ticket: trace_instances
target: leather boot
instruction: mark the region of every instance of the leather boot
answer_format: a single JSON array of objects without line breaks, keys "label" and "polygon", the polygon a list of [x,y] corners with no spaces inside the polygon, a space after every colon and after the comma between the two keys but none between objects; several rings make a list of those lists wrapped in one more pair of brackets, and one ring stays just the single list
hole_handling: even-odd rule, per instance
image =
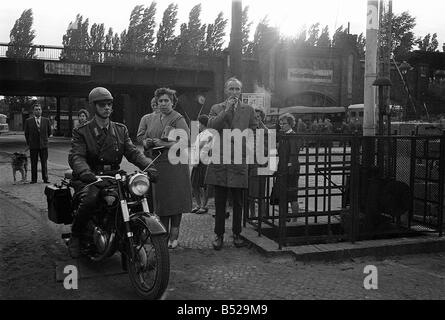
[{"label": "leather boot", "polygon": [[234,234],[233,237],[233,242],[235,246],[235,247],[240,248],[246,246],[247,244],[241,237],[239,234]]},{"label": "leather boot", "polygon": [[218,236],[218,234],[215,239],[212,243],[214,249],[217,250],[221,250],[221,249],[223,245],[223,235]]},{"label": "leather boot", "polygon": [[73,259],[76,259],[80,257],[80,239],[76,236],[71,236],[70,241],[69,239],[68,247],[70,255]]}]

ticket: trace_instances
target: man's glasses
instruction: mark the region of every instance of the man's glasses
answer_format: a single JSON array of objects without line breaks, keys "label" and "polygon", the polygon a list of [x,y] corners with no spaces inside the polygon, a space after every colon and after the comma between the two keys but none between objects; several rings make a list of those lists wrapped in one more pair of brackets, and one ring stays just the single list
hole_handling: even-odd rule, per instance
[{"label": "man's glasses", "polygon": [[107,106],[113,107],[113,102],[111,101],[102,101],[100,102],[95,103],[99,106],[99,107],[104,108]]}]

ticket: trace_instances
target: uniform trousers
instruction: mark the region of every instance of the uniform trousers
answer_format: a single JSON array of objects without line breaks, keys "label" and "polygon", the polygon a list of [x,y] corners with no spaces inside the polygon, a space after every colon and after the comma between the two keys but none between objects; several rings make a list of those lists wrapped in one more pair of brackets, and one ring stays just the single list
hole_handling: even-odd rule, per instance
[{"label": "uniform trousers", "polygon": [[72,235],[79,237],[81,233],[85,231],[85,227],[88,222],[91,212],[97,209],[97,205],[98,195],[101,189],[101,188],[95,185],[91,185],[81,189],[77,194],[79,200],[79,204],[77,212],[72,225]]}]

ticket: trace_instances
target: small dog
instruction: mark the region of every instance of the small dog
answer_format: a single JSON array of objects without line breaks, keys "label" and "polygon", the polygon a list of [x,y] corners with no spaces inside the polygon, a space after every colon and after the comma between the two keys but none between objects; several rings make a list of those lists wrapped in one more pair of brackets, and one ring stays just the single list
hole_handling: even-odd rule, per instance
[{"label": "small dog", "polygon": [[21,174],[22,178],[21,182],[26,182],[27,180],[28,162],[27,157],[25,153],[15,152],[12,156],[12,162],[13,176],[14,184],[16,184],[16,173],[18,170]]}]

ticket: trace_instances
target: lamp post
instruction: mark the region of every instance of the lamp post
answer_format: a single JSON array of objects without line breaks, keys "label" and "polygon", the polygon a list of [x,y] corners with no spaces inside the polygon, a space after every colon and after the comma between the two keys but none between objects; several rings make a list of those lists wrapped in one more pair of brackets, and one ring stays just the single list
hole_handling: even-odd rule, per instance
[{"label": "lamp post", "polygon": [[390,126],[389,120],[389,116],[390,112],[386,109],[388,109],[387,101],[385,101],[384,92],[385,87],[389,87],[393,85],[392,84],[389,78],[385,77],[379,77],[381,78],[377,78],[373,83],[373,86],[377,86],[378,88],[378,96],[379,100],[378,105],[378,134],[382,136],[384,133],[384,115],[387,115],[388,117],[387,125]]},{"label": "lamp post", "polygon": [[[377,165],[381,177],[384,177],[384,166],[385,152],[383,135],[384,133],[384,115],[387,114],[387,125],[390,126],[390,118],[389,113],[387,109],[387,101],[385,101],[384,90],[392,85],[390,79],[386,77],[381,77],[374,80],[373,86],[378,86],[378,134],[379,138],[378,139]],[[386,167],[389,168],[389,155],[390,149],[388,145],[388,151],[386,157],[388,159],[388,163]],[[387,141],[390,142],[390,140]]]}]

